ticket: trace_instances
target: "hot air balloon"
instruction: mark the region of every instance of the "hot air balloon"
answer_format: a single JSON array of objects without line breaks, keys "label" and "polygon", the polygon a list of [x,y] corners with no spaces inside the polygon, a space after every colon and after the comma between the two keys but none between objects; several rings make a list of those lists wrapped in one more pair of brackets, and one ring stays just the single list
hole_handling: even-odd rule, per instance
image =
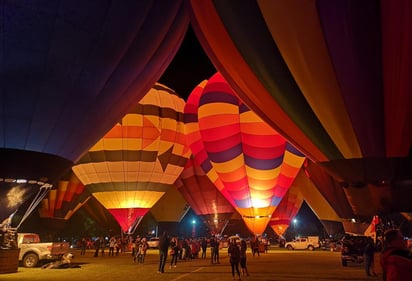
[{"label": "hot air balloon", "polygon": [[[353,216],[349,218],[342,217],[337,213],[336,206],[331,204],[329,200],[323,194],[315,183],[306,174],[302,169],[296,177],[293,185],[298,187],[299,191],[302,195],[305,201],[319,220],[328,234],[331,235],[342,234],[344,230],[343,222],[347,222],[352,220]],[[340,200],[344,201],[347,199],[343,195]],[[322,188],[326,188],[323,185]]]},{"label": "hot air balloon", "polygon": [[[127,111],[133,105],[130,101],[139,101],[163,73],[181,44],[189,22],[187,10],[182,1],[163,2],[155,1],[135,1],[95,2],[74,0],[63,3],[38,1],[23,3],[13,2],[2,2],[0,6],[3,14],[1,39],[2,43],[1,83],[0,116],[0,179],[2,192],[12,192],[16,182],[25,181],[37,189],[38,185],[43,186],[43,197],[53,184],[57,182],[85,152],[105,134]],[[1,209],[0,222],[17,209],[5,212]]]},{"label": "hot air balloon", "polygon": [[78,209],[79,209],[91,198],[91,194],[74,174],[70,172],[56,184],[56,188],[51,189],[45,198],[41,202],[38,208],[39,215],[43,223],[49,230],[54,229],[61,229],[65,227],[66,223]]},{"label": "hot air balloon", "polygon": [[158,224],[157,227],[158,233],[163,233],[162,229],[170,231],[169,233],[179,233],[179,224],[188,212],[190,210],[190,206],[183,196],[177,189],[175,185],[172,185],[169,189],[150,210],[151,215],[152,215]]},{"label": "hot air balloon", "polygon": [[[111,214],[96,198],[92,196],[74,215],[73,217],[80,216],[80,221],[86,221],[90,219],[103,229],[110,235],[115,235],[121,232],[121,228],[116,220]],[[70,223],[74,220],[72,220],[68,223]]]},{"label": "hot air balloon", "polygon": [[270,220],[269,225],[272,229],[278,236],[282,236],[285,232],[289,226],[293,219],[297,214],[301,207],[304,200],[299,188],[296,184],[292,184],[292,185],[284,196],[281,201],[272,215]]},{"label": "hot air balloon", "polygon": [[233,207],[210,180],[205,173],[200,167],[195,165],[193,159],[189,159],[186,164],[184,169],[175,183],[178,190],[183,196],[197,215],[200,217],[204,224],[208,226],[209,232],[213,235],[222,235],[223,232],[230,219],[235,211]]},{"label": "hot air balloon", "polygon": [[254,111],[314,162],[324,167],[346,190],[347,197],[356,215],[370,215],[411,210],[410,197],[412,193],[412,159],[411,154],[412,132],[412,82],[410,78],[412,70],[412,32],[411,28],[412,8],[409,0],[358,1],[350,0],[337,2],[325,0],[311,1],[276,1],[268,0],[236,2],[236,10],[228,1],[201,1],[191,0],[191,15],[193,28],[201,44],[214,65],[249,108]]},{"label": "hot air balloon", "polygon": [[73,167],[73,171],[87,188],[100,203],[107,208],[116,219],[124,232],[133,232],[138,223],[154,204],[172,187],[174,182],[181,172],[190,154],[190,150],[186,144],[185,140],[183,118],[184,100],[178,96],[174,91],[160,84],[155,84],[139,103],[131,110],[98,142]]},{"label": "hot air balloon", "polygon": [[221,75],[217,73],[209,79],[207,83],[201,83],[192,93],[189,97],[185,109],[185,130],[194,158],[194,162],[201,167],[209,178],[232,205],[240,214],[251,232],[255,234],[262,234],[266,227],[271,215],[292,183],[305,158],[301,153],[292,146],[279,134],[264,122],[239,99]]}]

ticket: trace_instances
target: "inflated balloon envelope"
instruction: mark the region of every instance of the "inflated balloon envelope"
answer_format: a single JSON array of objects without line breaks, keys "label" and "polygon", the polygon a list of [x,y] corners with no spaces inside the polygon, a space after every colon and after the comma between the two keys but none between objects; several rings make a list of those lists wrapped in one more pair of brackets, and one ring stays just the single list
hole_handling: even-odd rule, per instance
[{"label": "inflated balloon envelope", "polygon": [[0,109],[0,186],[5,199],[0,202],[6,209],[0,208],[0,222],[18,209],[22,211],[23,200],[33,191],[37,192],[40,186],[44,192],[40,192],[33,204],[37,204],[47,193],[52,184],[56,183],[88,149],[102,137],[129,109],[132,101],[141,99],[164,72],[179,48],[189,23],[188,13],[183,1],[158,1],[144,0],[134,1],[96,2],[75,0],[62,3],[51,1],[31,1],[24,3],[13,1],[1,3],[2,17],[2,51]]},{"label": "inflated balloon envelope", "polygon": [[175,183],[177,189],[187,201],[195,212],[209,229],[209,232],[213,235],[222,234],[230,219],[235,211],[233,207],[210,180],[202,169],[198,166],[194,164],[193,157],[187,161],[184,169]]},{"label": "inflated balloon envelope", "polygon": [[190,150],[186,144],[184,132],[183,113],[185,102],[174,91],[157,83],[132,110],[97,143],[82,158],[73,168],[73,171],[98,201],[111,212],[125,232],[132,232],[143,217],[149,210],[171,187],[181,172],[190,154]]},{"label": "inflated balloon envelope", "polygon": [[[191,0],[190,4],[193,29],[209,58],[244,102],[263,119],[292,143],[310,159],[326,168],[345,189],[346,195],[357,215],[370,216],[378,213],[411,212],[412,159],[411,154],[412,132],[412,79],[412,61],[411,2],[406,0],[331,1],[327,0],[307,1],[294,0],[286,1],[261,0],[257,1],[238,1],[235,10],[229,1],[203,1]],[[372,201],[374,209],[367,205]]]},{"label": "inflated balloon envelope", "polygon": [[217,73],[206,82],[202,83],[192,92],[187,101],[185,109],[185,130],[193,155],[195,164],[200,166],[218,189],[239,213],[251,232],[255,234],[262,234],[281,199],[287,191],[305,159],[302,153],[286,142],[283,137],[263,121],[239,99],[221,75]]}]

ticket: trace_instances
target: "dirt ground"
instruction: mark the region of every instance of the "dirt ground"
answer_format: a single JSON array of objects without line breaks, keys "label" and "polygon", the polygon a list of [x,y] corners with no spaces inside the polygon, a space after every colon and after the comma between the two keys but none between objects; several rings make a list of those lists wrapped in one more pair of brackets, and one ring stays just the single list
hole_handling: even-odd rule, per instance
[{"label": "dirt ground", "polygon": [[[82,257],[77,249],[72,252],[75,256],[73,263],[76,268],[58,269],[26,268],[20,267],[16,273],[0,274],[0,281],[12,280],[27,281],[47,280],[60,281],[89,281],[93,280],[116,281],[128,281],[135,280],[152,281],[166,280],[175,281],[180,280],[209,281],[232,280],[231,271],[226,249],[222,249],[220,253],[220,264],[211,264],[209,250],[207,259],[179,260],[176,268],[169,269],[170,256],[164,274],[157,273],[159,256],[157,250],[149,250],[144,264],[133,263],[131,253],[122,253],[118,256],[106,256],[93,257],[93,252],[89,251]],[[247,265],[251,276],[241,276],[241,280],[256,281],[300,280],[309,281],[346,280],[350,281],[365,280],[381,280],[381,277],[366,277],[362,265],[356,264],[351,264],[347,267],[342,267],[340,261],[340,253],[325,251],[301,251],[271,250],[267,253],[262,253],[258,256],[254,256],[248,251]]]}]

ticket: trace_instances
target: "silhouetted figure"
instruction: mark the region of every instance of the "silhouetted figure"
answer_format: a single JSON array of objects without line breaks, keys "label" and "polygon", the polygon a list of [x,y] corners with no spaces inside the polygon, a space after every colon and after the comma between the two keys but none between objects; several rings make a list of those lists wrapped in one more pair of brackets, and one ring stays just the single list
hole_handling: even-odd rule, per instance
[{"label": "silhouetted figure", "polygon": [[170,243],[169,237],[167,232],[163,232],[162,236],[159,239],[159,264],[158,273],[164,273],[164,268],[166,263],[168,252],[168,250]]}]

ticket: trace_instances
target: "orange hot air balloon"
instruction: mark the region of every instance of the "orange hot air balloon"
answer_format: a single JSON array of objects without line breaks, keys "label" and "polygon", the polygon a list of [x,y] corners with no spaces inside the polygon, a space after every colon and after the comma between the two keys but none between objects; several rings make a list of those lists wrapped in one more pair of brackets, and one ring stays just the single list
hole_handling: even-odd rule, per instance
[{"label": "orange hot air balloon", "polygon": [[249,230],[256,234],[260,234],[264,232],[271,215],[290,186],[304,161],[305,157],[285,140],[282,136],[269,126],[244,104],[236,95],[221,75],[217,73],[206,83],[201,83],[189,96],[185,109],[185,130],[194,158],[194,162],[202,168],[209,178],[232,205],[241,215]]},{"label": "orange hot air balloon", "polygon": [[51,189],[45,198],[40,203],[38,209],[40,217],[47,227],[56,229],[59,225],[62,228],[75,212],[79,209],[91,198],[91,194],[74,174],[71,171],[66,177],[57,182],[56,188]]},{"label": "orange hot air balloon", "polygon": [[131,232],[148,211],[172,186],[174,182],[181,172],[190,154],[190,150],[187,146],[185,140],[183,118],[184,100],[178,96],[174,91],[160,84],[156,84],[134,108],[96,144],[90,150],[73,168],[74,172],[87,188],[100,203],[108,209],[117,220],[124,231]]},{"label": "orange hot air balloon", "polygon": [[177,188],[182,194],[196,214],[200,217],[205,225],[207,225],[211,234],[222,234],[231,217],[235,211],[233,207],[210,180],[199,166],[195,166],[193,159],[189,159],[183,171],[175,183]]}]

